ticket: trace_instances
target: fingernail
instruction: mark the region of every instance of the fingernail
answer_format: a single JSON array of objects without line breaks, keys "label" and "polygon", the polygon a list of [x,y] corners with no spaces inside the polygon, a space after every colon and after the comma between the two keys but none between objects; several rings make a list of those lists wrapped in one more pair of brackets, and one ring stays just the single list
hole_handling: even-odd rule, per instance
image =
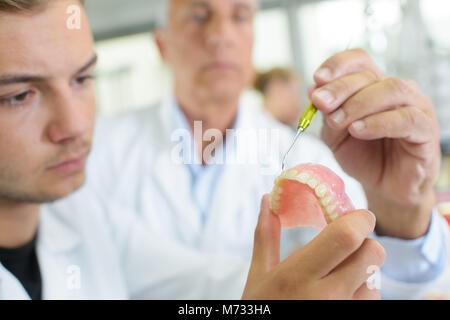
[{"label": "fingernail", "polygon": [[317,70],[315,74],[316,77],[323,81],[329,81],[332,79],[332,75],[331,70],[325,67]]},{"label": "fingernail", "polygon": [[334,113],[330,115],[330,119],[334,122],[338,124],[342,123],[345,119],[345,113],[341,110],[343,109],[338,109],[338,110],[334,112]]},{"label": "fingernail", "polygon": [[327,106],[331,105],[334,100],[334,96],[331,93],[331,92],[325,89],[317,89],[313,94],[314,97],[322,102],[322,104],[327,105]]},{"label": "fingernail", "polygon": [[353,122],[352,125],[353,129],[357,131],[361,131],[365,129],[365,125],[364,121],[360,120]]},{"label": "fingernail", "polygon": [[375,222],[376,220],[376,216],[372,211],[368,210],[366,210],[368,214],[369,213],[372,217]]}]

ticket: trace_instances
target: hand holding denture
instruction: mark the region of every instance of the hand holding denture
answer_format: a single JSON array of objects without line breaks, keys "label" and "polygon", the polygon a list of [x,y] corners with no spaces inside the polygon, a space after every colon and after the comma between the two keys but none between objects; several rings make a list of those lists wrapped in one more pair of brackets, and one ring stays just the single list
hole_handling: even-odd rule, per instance
[{"label": "hand holding denture", "polygon": [[408,238],[416,238],[425,234],[428,228],[434,201],[433,186],[438,176],[440,164],[439,130],[432,101],[421,93],[414,82],[386,76],[375,64],[366,52],[358,49],[342,52],[330,58],[319,68],[314,77],[316,84],[310,88],[309,93],[311,100],[324,115],[324,125],[322,131],[322,138],[331,149],[344,171],[359,181],[365,189],[370,208],[377,216],[377,230],[387,235]]},{"label": "hand holding denture", "polygon": [[281,215],[274,215],[269,208],[269,198],[264,196],[261,206],[261,211],[256,229],[252,261],[243,297],[245,299],[380,299],[380,292],[375,288],[368,286],[366,282],[371,275],[366,269],[370,266],[382,267],[386,254],[384,249],[376,240],[366,238],[375,229],[375,216],[366,210],[358,210],[349,212],[324,228],[315,238],[280,263],[280,245]]}]

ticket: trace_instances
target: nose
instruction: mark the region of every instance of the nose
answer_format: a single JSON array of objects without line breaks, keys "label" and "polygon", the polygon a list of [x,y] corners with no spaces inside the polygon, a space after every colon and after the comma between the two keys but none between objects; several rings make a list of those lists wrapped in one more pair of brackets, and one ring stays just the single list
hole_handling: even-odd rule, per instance
[{"label": "nose", "polygon": [[57,144],[66,144],[74,142],[84,136],[89,129],[89,120],[86,116],[86,110],[88,107],[80,98],[73,94],[71,88],[67,87],[59,91],[50,103],[51,121],[48,127],[48,136],[51,142]]},{"label": "nose", "polygon": [[233,34],[233,23],[230,18],[225,17],[221,16],[215,16],[211,21],[208,26],[206,30],[206,42],[208,46],[214,49],[231,46],[232,42],[235,37]]}]

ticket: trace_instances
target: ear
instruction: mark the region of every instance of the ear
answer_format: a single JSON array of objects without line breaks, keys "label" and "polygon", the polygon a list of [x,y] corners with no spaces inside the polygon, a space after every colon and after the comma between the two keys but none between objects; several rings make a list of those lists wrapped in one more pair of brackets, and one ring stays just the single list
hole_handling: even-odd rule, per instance
[{"label": "ear", "polygon": [[166,35],[164,30],[160,29],[155,29],[152,33],[154,39],[159,51],[161,57],[163,61],[166,61],[167,57],[166,48]]}]

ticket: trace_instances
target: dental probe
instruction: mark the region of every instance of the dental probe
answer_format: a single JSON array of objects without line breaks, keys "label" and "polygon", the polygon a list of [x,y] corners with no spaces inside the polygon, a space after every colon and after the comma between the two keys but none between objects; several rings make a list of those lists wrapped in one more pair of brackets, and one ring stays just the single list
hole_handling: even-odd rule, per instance
[{"label": "dental probe", "polygon": [[289,153],[293,147],[300,136],[302,132],[304,132],[306,129],[310,124],[315,115],[317,110],[315,106],[314,106],[312,102],[311,101],[303,114],[300,119],[298,124],[297,131],[297,132],[291,145],[286,153],[283,158],[282,163],[282,170],[283,172],[285,166],[285,162]]},{"label": "dental probe", "polygon": [[[282,171],[284,171],[285,165],[286,160],[289,153],[295,144],[302,132],[304,132],[306,129],[310,124],[316,113],[317,109],[311,101],[305,111],[301,117],[297,128],[297,132],[291,145],[286,153],[283,158],[282,163]],[[345,50],[349,49],[353,41],[355,35],[353,34],[350,39]]]}]

